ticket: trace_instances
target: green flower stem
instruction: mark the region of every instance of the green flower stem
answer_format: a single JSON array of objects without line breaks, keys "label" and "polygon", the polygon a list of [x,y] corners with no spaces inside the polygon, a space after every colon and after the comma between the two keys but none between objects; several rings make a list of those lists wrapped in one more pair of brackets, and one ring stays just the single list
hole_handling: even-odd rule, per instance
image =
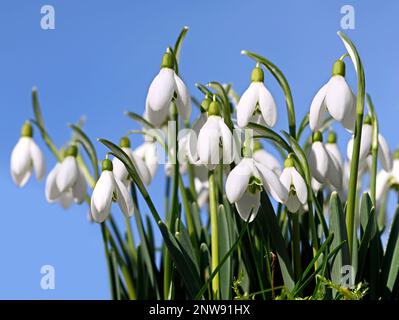
[{"label": "green flower stem", "polygon": [[368,105],[371,112],[372,124],[372,139],[371,152],[372,160],[370,176],[370,196],[373,204],[375,205],[376,201],[376,187],[377,167],[378,143],[378,133],[379,129],[378,126],[378,122],[374,106],[372,101],[370,95],[366,95]]},{"label": "green flower stem", "polygon": [[137,265],[137,252],[135,248],[135,246],[132,229],[131,227],[130,218],[125,217],[126,230],[127,236],[127,240],[130,253],[134,264]]},{"label": "green flower stem", "polygon": [[300,242],[300,232],[299,217],[298,213],[294,213],[292,214],[293,232],[292,236],[293,240],[293,246],[294,264],[295,276],[297,281],[300,279],[301,275],[301,263]]},{"label": "green flower stem", "polygon": [[352,255],[353,244],[354,226],[356,199],[357,182],[359,165],[359,156],[360,150],[364,108],[365,90],[365,81],[364,72],[361,61],[355,46],[353,44],[342,32],[338,32],[338,34],[344,42],[346,47],[351,49],[351,57],[356,69],[357,75],[357,88],[356,111],[356,120],[354,136],[354,141],[350,174],[346,216],[347,229],[350,254]]},{"label": "green flower stem", "polygon": [[[178,153],[178,140],[177,136],[178,130],[178,115],[176,105],[172,102],[171,109],[171,120],[174,121],[175,126],[173,136],[169,138],[173,139],[174,143],[173,154],[170,155],[172,159],[173,163],[172,193],[171,204],[169,214],[167,220],[168,227],[171,233],[174,234],[176,230],[176,223],[178,211],[178,199],[179,177],[179,165],[177,153]],[[170,299],[170,292],[172,277],[172,262],[171,257],[169,251],[165,248],[164,263],[164,299]]]},{"label": "green flower stem", "polygon": [[[210,210],[211,230],[211,272],[215,271],[219,264],[219,254],[218,231],[218,212],[217,203],[216,184],[215,179],[214,172],[212,169],[209,173],[209,206]],[[212,285],[213,299],[218,300],[220,291],[219,286],[219,274],[218,272],[212,280]]]},{"label": "green flower stem", "polygon": [[116,299],[115,285],[112,271],[111,258],[108,246],[108,234],[106,231],[106,226],[103,222],[101,225],[101,230],[104,248],[107,265],[107,268],[109,277],[110,288],[113,301],[114,300]]}]

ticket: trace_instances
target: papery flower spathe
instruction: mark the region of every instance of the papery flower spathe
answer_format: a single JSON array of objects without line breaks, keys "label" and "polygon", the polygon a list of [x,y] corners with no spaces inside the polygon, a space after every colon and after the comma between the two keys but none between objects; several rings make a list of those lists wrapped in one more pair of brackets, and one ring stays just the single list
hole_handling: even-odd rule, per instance
[{"label": "papery flower spathe", "polygon": [[102,173],[94,188],[91,200],[91,213],[94,220],[98,223],[104,222],[109,215],[113,198],[115,197],[118,204],[125,217],[130,217],[133,213],[133,202],[132,197],[124,183],[115,177],[113,171],[113,165],[110,159],[105,159],[102,163]]},{"label": "papery flower spathe", "polygon": [[250,157],[244,157],[236,167],[229,174],[226,181],[226,195],[230,203],[234,203],[241,218],[245,221],[249,220],[250,223],[255,219],[260,205],[260,193],[264,188],[277,202],[284,203],[288,200],[288,195],[287,191],[280,181],[278,176],[270,169],[264,165]]},{"label": "papery flower spathe", "polygon": [[149,88],[146,101],[146,112],[149,120],[155,121],[155,124],[159,125],[168,113],[172,99],[175,99],[177,109],[181,117],[185,119],[188,119],[191,113],[191,97],[185,84],[175,72],[174,68],[174,59],[171,53],[168,50],[164,55],[162,60],[161,69],[157,76],[153,80]]},{"label": "papery flower spathe", "polygon": [[[359,154],[359,164],[366,163],[371,151],[373,130],[371,117],[368,114],[365,118],[364,123],[362,129],[361,140]],[[393,163],[392,156],[390,151],[389,146],[384,137],[379,133],[378,136],[378,157],[384,170],[387,171],[391,171]],[[353,148],[353,144],[354,142],[353,137],[349,141],[347,147],[347,156],[350,162],[352,158]]]},{"label": "papery flower spathe", "polygon": [[294,213],[298,211],[302,207],[306,205],[308,196],[307,187],[305,182],[303,178],[295,168],[294,163],[290,156],[285,160],[284,167],[285,167],[280,177],[280,180],[283,186],[285,187],[288,194],[288,199],[283,203],[286,205],[289,212]]},{"label": "papery flower spathe", "polygon": [[262,69],[257,65],[253,70],[251,76],[251,83],[247,90],[243,93],[237,106],[237,125],[242,128],[247,126],[247,125],[256,115],[260,114],[268,127],[273,127],[277,120],[277,108],[273,97],[264,84],[264,74]]},{"label": "papery flower spathe", "polygon": [[23,126],[21,132],[21,136],[13,150],[11,156],[11,163],[10,167],[13,180],[17,186],[22,187],[26,184],[30,177],[33,170],[35,170],[36,176],[39,181],[43,178],[45,171],[45,160],[43,154],[33,139],[33,130],[30,123],[26,122]]},{"label": "papery flower spathe", "polygon": [[[129,138],[123,137],[120,141],[120,146],[122,150],[126,153],[132,162],[140,178],[145,185],[149,185],[152,178],[148,168],[144,161],[133,152],[131,148],[131,144]],[[125,183],[125,185],[128,185],[130,181],[128,172],[125,166],[119,159],[115,157],[112,161],[113,163],[113,171],[115,178]]]},{"label": "papery flower spathe", "polygon": [[209,107],[207,120],[199,132],[197,144],[197,151],[200,164],[206,165],[212,171],[220,162],[221,159],[224,164],[230,164],[234,158],[234,146],[232,133],[226,125],[220,115],[220,106],[218,101],[214,100]]},{"label": "papery flower spathe", "polygon": [[48,176],[46,181],[45,194],[47,201],[51,203],[58,201],[65,207],[69,207],[71,198],[77,203],[82,203],[85,199],[87,192],[87,186],[85,177],[80,169],[76,159],[78,152],[76,145],[70,145],[66,151],[65,157],[61,163],[57,163],[55,167],[51,171]]},{"label": "papery flower spathe", "polygon": [[356,100],[352,91],[345,79],[345,65],[342,60],[338,60],[333,64],[332,77],[316,94],[311,104],[309,116],[309,124],[312,131],[319,131],[323,125],[325,115],[327,111],[335,120],[341,122],[344,127],[350,131],[354,130],[356,110],[355,104]]}]

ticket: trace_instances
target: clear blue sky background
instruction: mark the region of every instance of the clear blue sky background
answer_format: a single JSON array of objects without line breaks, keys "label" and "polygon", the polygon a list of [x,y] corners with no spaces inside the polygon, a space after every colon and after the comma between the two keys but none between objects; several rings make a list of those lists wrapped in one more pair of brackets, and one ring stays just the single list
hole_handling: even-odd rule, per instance
[{"label": "clear blue sky background", "polygon": [[[124,110],[143,111],[148,85],[158,71],[161,57],[166,47],[173,42],[183,26],[188,25],[190,30],[183,48],[180,71],[191,91],[200,98],[193,83],[214,80],[233,83],[236,90],[242,93],[249,83],[249,75],[254,63],[239,54],[242,49],[252,50],[266,56],[281,68],[290,82],[299,120],[306,114],[315,91],[329,78],[332,63],[345,51],[336,33],[340,28],[340,7],[345,4],[353,4],[356,11],[356,29],[347,32],[358,47],[365,66],[367,85],[378,109],[382,132],[393,148],[397,146],[399,64],[398,53],[399,3],[394,1],[173,1],[2,1],[0,5],[0,104],[1,108],[0,171],[1,206],[0,215],[0,298],[47,299],[67,298],[90,299],[109,298],[106,269],[99,226],[87,223],[87,207],[75,206],[68,211],[46,203],[44,196],[44,183],[32,180],[21,191],[12,183],[9,173],[9,155],[18,138],[20,127],[24,120],[32,117],[30,94],[31,87],[37,85],[47,127],[57,144],[61,145],[71,136],[66,123],[77,121],[82,114],[87,116],[86,132],[93,138],[104,137],[116,140],[134,125],[122,115]],[[286,129],[285,107],[281,91],[268,73],[265,80],[276,99],[279,109],[278,129]],[[56,268],[56,290],[43,291],[40,287],[40,267],[47,263]],[[45,31],[40,28],[40,7],[45,4],[53,5],[56,12],[56,29]],[[150,190],[160,204],[163,191],[161,170]],[[37,139],[45,152],[49,169],[56,163],[41,141]],[[353,67],[348,67],[348,80],[355,86]],[[141,143],[140,137],[135,138],[133,145]],[[104,148],[98,145],[99,155],[103,154]],[[345,133],[340,142],[349,137]]]}]

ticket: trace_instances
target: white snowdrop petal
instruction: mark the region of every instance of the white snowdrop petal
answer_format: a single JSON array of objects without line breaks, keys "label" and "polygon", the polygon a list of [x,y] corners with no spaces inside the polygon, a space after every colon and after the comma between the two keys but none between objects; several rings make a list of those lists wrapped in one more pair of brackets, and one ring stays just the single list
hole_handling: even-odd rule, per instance
[{"label": "white snowdrop petal", "polygon": [[325,103],[325,99],[326,91],[328,86],[328,82],[318,91],[313,99],[310,107],[309,118],[309,124],[312,131],[317,131],[322,127],[325,116],[326,110]]},{"label": "white snowdrop petal", "polygon": [[243,159],[229,174],[226,181],[226,196],[230,203],[236,202],[242,197],[246,190],[248,186],[249,180],[252,174],[252,170],[251,165],[248,159]]},{"label": "white snowdrop petal", "polygon": [[120,208],[123,213],[126,217],[128,217],[132,216],[133,212],[133,202],[132,197],[125,185],[119,180],[118,179],[114,179],[115,184],[115,189],[117,197],[117,201]]},{"label": "white snowdrop petal", "polygon": [[391,173],[394,179],[395,179],[395,183],[399,184],[399,159],[394,159],[393,161],[393,165]]},{"label": "white snowdrop petal", "polygon": [[384,170],[382,170],[377,174],[376,181],[376,198],[377,204],[380,204],[383,200],[385,195],[388,191],[389,187],[389,180],[391,176],[389,173]]},{"label": "white snowdrop petal", "polygon": [[342,122],[347,114],[348,110],[352,108],[353,98],[353,94],[344,77],[336,75],[332,76],[328,83],[328,87],[326,93],[325,101],[327,109],[333,118],[338,121]]},{"label": "white snowdrop petal", "polygon": [[178,98],[176,102],[176,104],[179,114],[182,118],[187,120],[190,117],[192,109],[191,102],[191,97],[189,92],[186,86],[179,76],[178,77],[175,73],[174,77],[176,85],[176,89]]},{"label": "white snowdrop petal", "polygon": [[288,199],[285,204],[289,212],[294,213],[296,213],[299,209],[301,206],[300,200],[299,202],[297,195],[289,194]]},{"label": "white snowdrop petal", "polygon": [[176,86],[174,77],[175,73],[173,69],[167,68],[162,68],[158,74],[153,80],[149,88],[147,98],[148,106],[154,111],[158,111],[166,109],[170,109],[169,108]]},{"label": "white snowdrop petal", "polygon": [[78,170],[78,176],[77,180],[72,189],[72,193],[74,201],[79,204],[83,203],[85,199],[87,192],[87,187],[86,180],[81,170],[79,168]]},{"label": "white snowdrop petal", "polygon": [[63,161],[58,172],[56,179],[57,186],[60,192],[64,192],[65,190],[70,188],[76,183],[78,176],[78,167],[77,163],[76,158],[72,156],[67,156]]},{"label": "white snowdrop petal", "polygon": [[73,201],[73,199],[72,192],[68,191],[62,193],[59,198],[58,200],[60,204],[63,209],[67,209],[72,205]]},{"label": "white snowdrop petal", "polygon": [[254,112],[256,105],[258,101],[258,88],[256,83],[252,82],[246,91],[243,93],[237,106],[237,125],[242,128],[247,126],[250,119]]},{"label": "white snowdrop petal", "polygon": [[370,154],[372,141],[372,126],[368,124],[364,124],[362,130],[361,142],[359,154],[359,161],[364,161],[368,156]]},{"label": "white snowdrop petal", "polygon": [[378,150],[378,155],[382,166],[385,171],[391,171],[393,166],[393,161],[389,146],[387,142],[384,137],[380,134],[378,136],[378,141],[379,145]]},{"label": "white snowdrop petal", "polygon": [[302,204],[305,204],[307,201],[308,193],[306,184],[302,176],[298,173],[296,169],[292,168],[291,174],[292,176],[292,181],[295,188],[296,194],[299,200]]},{"label": "white snowdrop petal", "polygon": [[220,156],[219,148],[220,142],[220,127],[219,123],[220,117],[218,116],[210,116],[207,121],[203,127],[200,131],[198,138],[197,153],[198,151],[199,158],[202,164],[206,165],[210,168],[214,168],[219,164]]},{"label": "white snowdrop petal", "polygon": [[61,195],[60,191],[58,189],[56,182],[56,177],[59,169],[61,165],[60,163],[57,163],[53,169],[52,169],[48,175],[46,180],[45,191],[46,200],[50,203],[51,203],[57,200]]},{"label": "white snowdrop petal", "polygon": [[343,121],[342,119],[342,124],[348,131],[353,132],[355,127],[356,119],[356,97],[352,92],[352,103],[348,106],[348,110],[347,108]]},{"label": "white snowdrop petal", "polygon": [[108,217],[110,210],[114,189],[114,179],[112,171],[103,171],[101,175],[94,188],[91,200],[91,213],[93,218],[95,222],[102,223]]},{"label": "white snowdrop petal", "polygon": [[294,169],[290,167],[287,168],[284,168],[284,169],[279,177],[280,181],[287,191],[288,193],[292,184],[292,178],[291,171]]},{"label": "white snowdrop petal", "polygon": [[19,181],[22,177],[26,175],[27,171],[30,171],[32,167],[32,163],[30,150],[30,146],[31,138],[25,137],[21,137],[18,141],[13,150],[11,154],[11,173],[15,182]]},{"label": "white snowdrop petal", "polygon": [[[160,127],[167,119],[169,115],[169,108],[164,108],[158,111],[153,111],[149,106],[147,101],[146,103],[146,108],[143,116],[145,119],[156,127]],[[151,140],[153,139],[151,136]]]},{"label": "white snowdrop petal", "polygon": [[132,155],[132,161],[141,179],[145,185],[149,185],[151,181],[152,178],[148,168],[143,160],[133,154]]},{"label": "white snowdrop petal", "polygon": [[342,168],[343,168],[343,162],[342,158],[341,153],[336,143],[327,143],[325,146],[326,150],[330,156],[330,157],[334,158],[337,164]]},{"label": "white snowdrop petal", "polygon": [[258,83],[259,88],[258,91],[259,96],[258,101],[262,116],[266,123],[269,127],[273,127],[275,124],[277,120],[277,108],[273,97],[271,94],[264,85],[262,82]]},{"label": "white snowdrop petal", "polygon": [[255,218],[258,212],[260,205],[260,192],[257,192],[254,194],[249,191],[246,191],[243,195],[235,204],[238,212],[241,218],[246,222],[249,218],[249,222],[252,222]]},{"label": "white snowdrop petal", "polygon": [[113,167],[113,172],[115,177],[120,180],[126,180],[128,176],[128,173],[126,168],[124,165],[118,158],[114,157],[112,161]]},{"label": "white snowdrop petal", "polygon": [[287,200],[288,195],[287,188],[281,183],[279,178],[276,173],[275,173],[270,169],[264,165],[258,162],[255,162],[255,166],[259,171],[262,177],[263,186],[268,193],[278,202],[283,203]]},{"label": "white snowdrop petal", "polygon": [[281,171],[281,166],[279,161],[272,155],[265,150],[261,149],[256,151],[253,154],[253,159],[258,162],[264,165],[273,171],[277,174],[280,175]]},{"label": "white snowdrop petal", "polygon": [[307,156],[308,161],[310,170],[313,177],[321,183],[324,183],[326,179],[328,168],[328,156],[326,151],[321,141],[317,141],[312,143]]},{"label": "white snowdrop petal", "polygon": [[223,159],[223,164],[228,164],[232,163],[232,162],[235,157],[234,153],[236,149],[234,146],[234,142],[233,137],[230,130],[229,129],[222,119],[220,117],[219,122],[220,134],[222,142],[222,146],[223,152],[222,151]]},{"label": "white snowdrop petal", "polygon": [[12,173],[12,176],[13,180],[17,186],[22,188],[28,181],[31,175],[32,171],[33,170],[29,169],[24,172],[20,173],[21,174]]},{"label": "white snowdrop petal", "polygon": [[35,170],[36,176],[38,180],[42,179],[45,173],[45,161],[44,156],[42,152],[34,141],[35,140],[31,139],[30,144],[30,152],[34,170]]}]

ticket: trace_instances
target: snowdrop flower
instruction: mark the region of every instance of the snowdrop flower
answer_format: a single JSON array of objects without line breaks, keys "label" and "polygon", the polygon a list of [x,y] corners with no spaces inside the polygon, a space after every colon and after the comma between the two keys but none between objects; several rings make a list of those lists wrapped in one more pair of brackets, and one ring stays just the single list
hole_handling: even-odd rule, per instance
[{"label": "snowdrop flower", "polygon": [[144,162],[147,167],[150,177],[148,184],[151,183],[151,182],[155,175],[158,167],[158,163],[157,146],[155,141],[146,141],[132,152],[135,157],[135,159],[140,159]]},{"label": "snowdrop flower", "polygon": [[269,168],[271,170],[279,176],[281,173],[281,166],[279,161],[272,155],[265,150],[263,148],[260,142],[256,141],[254,143],[253,159]]},{"label": "snowdrop flower", "polygon": [[[151,180],[151,176],[148,168],[144,161],[132,152],[131,145],[129,138],[125,137],[120,139],[120,146],[123,151],[128,155],[134,166],[140,178],[145,185],[149,184]],[[128,172],[124,164],[116,157],[112,160],[113,164],[113,171],[115,178],[125,183],[127,187],[130,183],[130,177]]]},{"label": "snowdrop flower", "polygon": [[271,94],[264,85],[264,74],[262,69],[257,65],[253,70],[251,76],[251,83],[247,90],[243,93],[237,106],[237,125],[242,128],[247,126],[247,125],[253,118],[255,116],[260,114],[268,127],[272,127],[275,125],[277,118],[277,108],[274,99]]},{"label": "snowdrop flower", "polygon": [[[359,163],[363,163],[367,162],[367,159],[370,154],[371,150],[372,142],[372,122],[371,118],[368,114],[365,118],[363,127],[362,128],[361,141],[359,155]],[[382,166],[385,171],[390,171],[392,168],[392,158],[389,146],[384,137],[380,134],[378,134],[378,156]],[[348,143],[347,148],[347,157],[351,162],[352,156],[354,139],[353,141],[353,137]]]},{"label": "snowdrop flower", "polygon": [[48,176],[46,181],[45,194],[47,201],[51,203],[58,201],[64,207],[69,207],[71,203],[71,199],[79,204],[83,202],[87,193],[87,187],[85,178],[79,167],[76,159],[78,152],[76,145],[71,145],[67,149],[62,163],[57,163],[55,167],[51,171]]},{"label": "snowdrop flower", "polygon": [[280,180],[282,184],[286,189],[288,193],[288,199],[283,203],[286,205],[289,212],[293,213],[297,212],[300,208],[306,204],[308,195],[307,188],[306,184],[303,178],[294,167],[294,162],[290,156],[285,160],[284,167],[285,167],[280,177]]},{"label": "snowdrop flower", "polygon": [[115,177],[113,171],[113,165],[110,159],[105,159],[102,163],[102,173],[94,188],[91,200],[91,213],[93,218],[97,223],[101,223],[105,221],[109,214],[113,198],[115,197],[121,210],[126,217],[130,217],[133,213],[133,200],[125,184]]},{"label": "snowdrop flower", "polygon": [[152,120],[154,123],[159,125],[168,113],[171,102],[175,98],[176,105],[179,113],[184,119],[188,119],[191,113],[191,97],[185,84],[175,72],[173,68],[174,66],[174,60],[172,55],[168,50],[164,55],[162,60],[161,69],[157,76],[153,80],[149,88],[146,101],[146,111],[148,118]]},{"label": "snowdrop flower", "polygon": [[206,165],[211,171],[219,164],[220,160],[223,160],[223,164],[230,164],[233,160],[233,155],[234,147],[232,134],[224,122],[220,115],[220,106],[215,97],[208,109],[208,117],[206,122],[202,127],[199,133],[198,137],[197,150],[200,164]]},{"label": "snowdrop flower", "polygon": [[342,156],[337,145],[337,137],[335,131],[330,131],[327,139],[327,143],[325,144],[325,148],[330,158],[330,166],[331,172],[329,176],[331,184],[335,187],[335,189],[339,191],[342,190],[343,184],[343,179],[344,173]]},{"label": "snowdrop flower", "polygon": [[244,157],[241,161],[229,174],[226,181],[226,196],[230,203],[234,203],[241,218],[246,221],[252,222],[256,216],[260,205],[260,193],[263,189],[269,193],[277,202],[284,203],[288,200],[288,195],[287,191],[280,181],[278,176],[271,169],[250,157],[250,154],[244,145]]},{"label": "snowdrop flower", "polygon": [[204,166],[203,165],[199,165],[194,167],[195,178],[194,179],[195,189],[197,194],[197,198],[196,200],[199,208],[201,208],[206,204],[208,203],[209,193],[208,169]]},{"label": "snowdrop flower", "polygon": [[45,171],[45,162],[43,154],[37,145],[32,138],[33,136],[33,130],[31,124],[27,121],[23,126],[21,132],[21,136],[19,140],[13,150],[11,156],[11,175],[13,180],[18,187],[22,187],[26,184],[30,177],[34,168],[36,175],[37,179],[40,180],[43,178]]},{"label": "snowdrop flower", "polygon": [[344,127],[350,131],[354,130],[356,110],[355,104],[356,100],[352,91],[345,79],[345,65],[342,60],[338,60],[333,64],[332,77],[316,94],[311,104],[309,116],[309,124],[312,131],[317,131],[321,129],[325,117],[325,113],[328,111],[335,120],[341,122]]},{"label": "snowdrop flower", "polygon": [[394,153],[393,158],[394,158],[393,163],[392,169],[390,171],[386,171],[383,169],[378,173],[376,181],[376,200],[377,208],[379,208],[384,200],[386,193],[388,192],[392,185],[399,185],[399,149]]},{"label": "snowdrop flower", "polygon": [[325,184],[330,183],[337,189],[341,189],[342,185],[342,169],[339,164],[338,160],[331,156],[327,149],[323,144],[322,139],[322,135],[320,131],[316,131],[312,136],[313,142],[311,146],[307,155],[309,166],[312,176],[316,181],[312,181],[313,189],[320,190],[320,184]]}]

